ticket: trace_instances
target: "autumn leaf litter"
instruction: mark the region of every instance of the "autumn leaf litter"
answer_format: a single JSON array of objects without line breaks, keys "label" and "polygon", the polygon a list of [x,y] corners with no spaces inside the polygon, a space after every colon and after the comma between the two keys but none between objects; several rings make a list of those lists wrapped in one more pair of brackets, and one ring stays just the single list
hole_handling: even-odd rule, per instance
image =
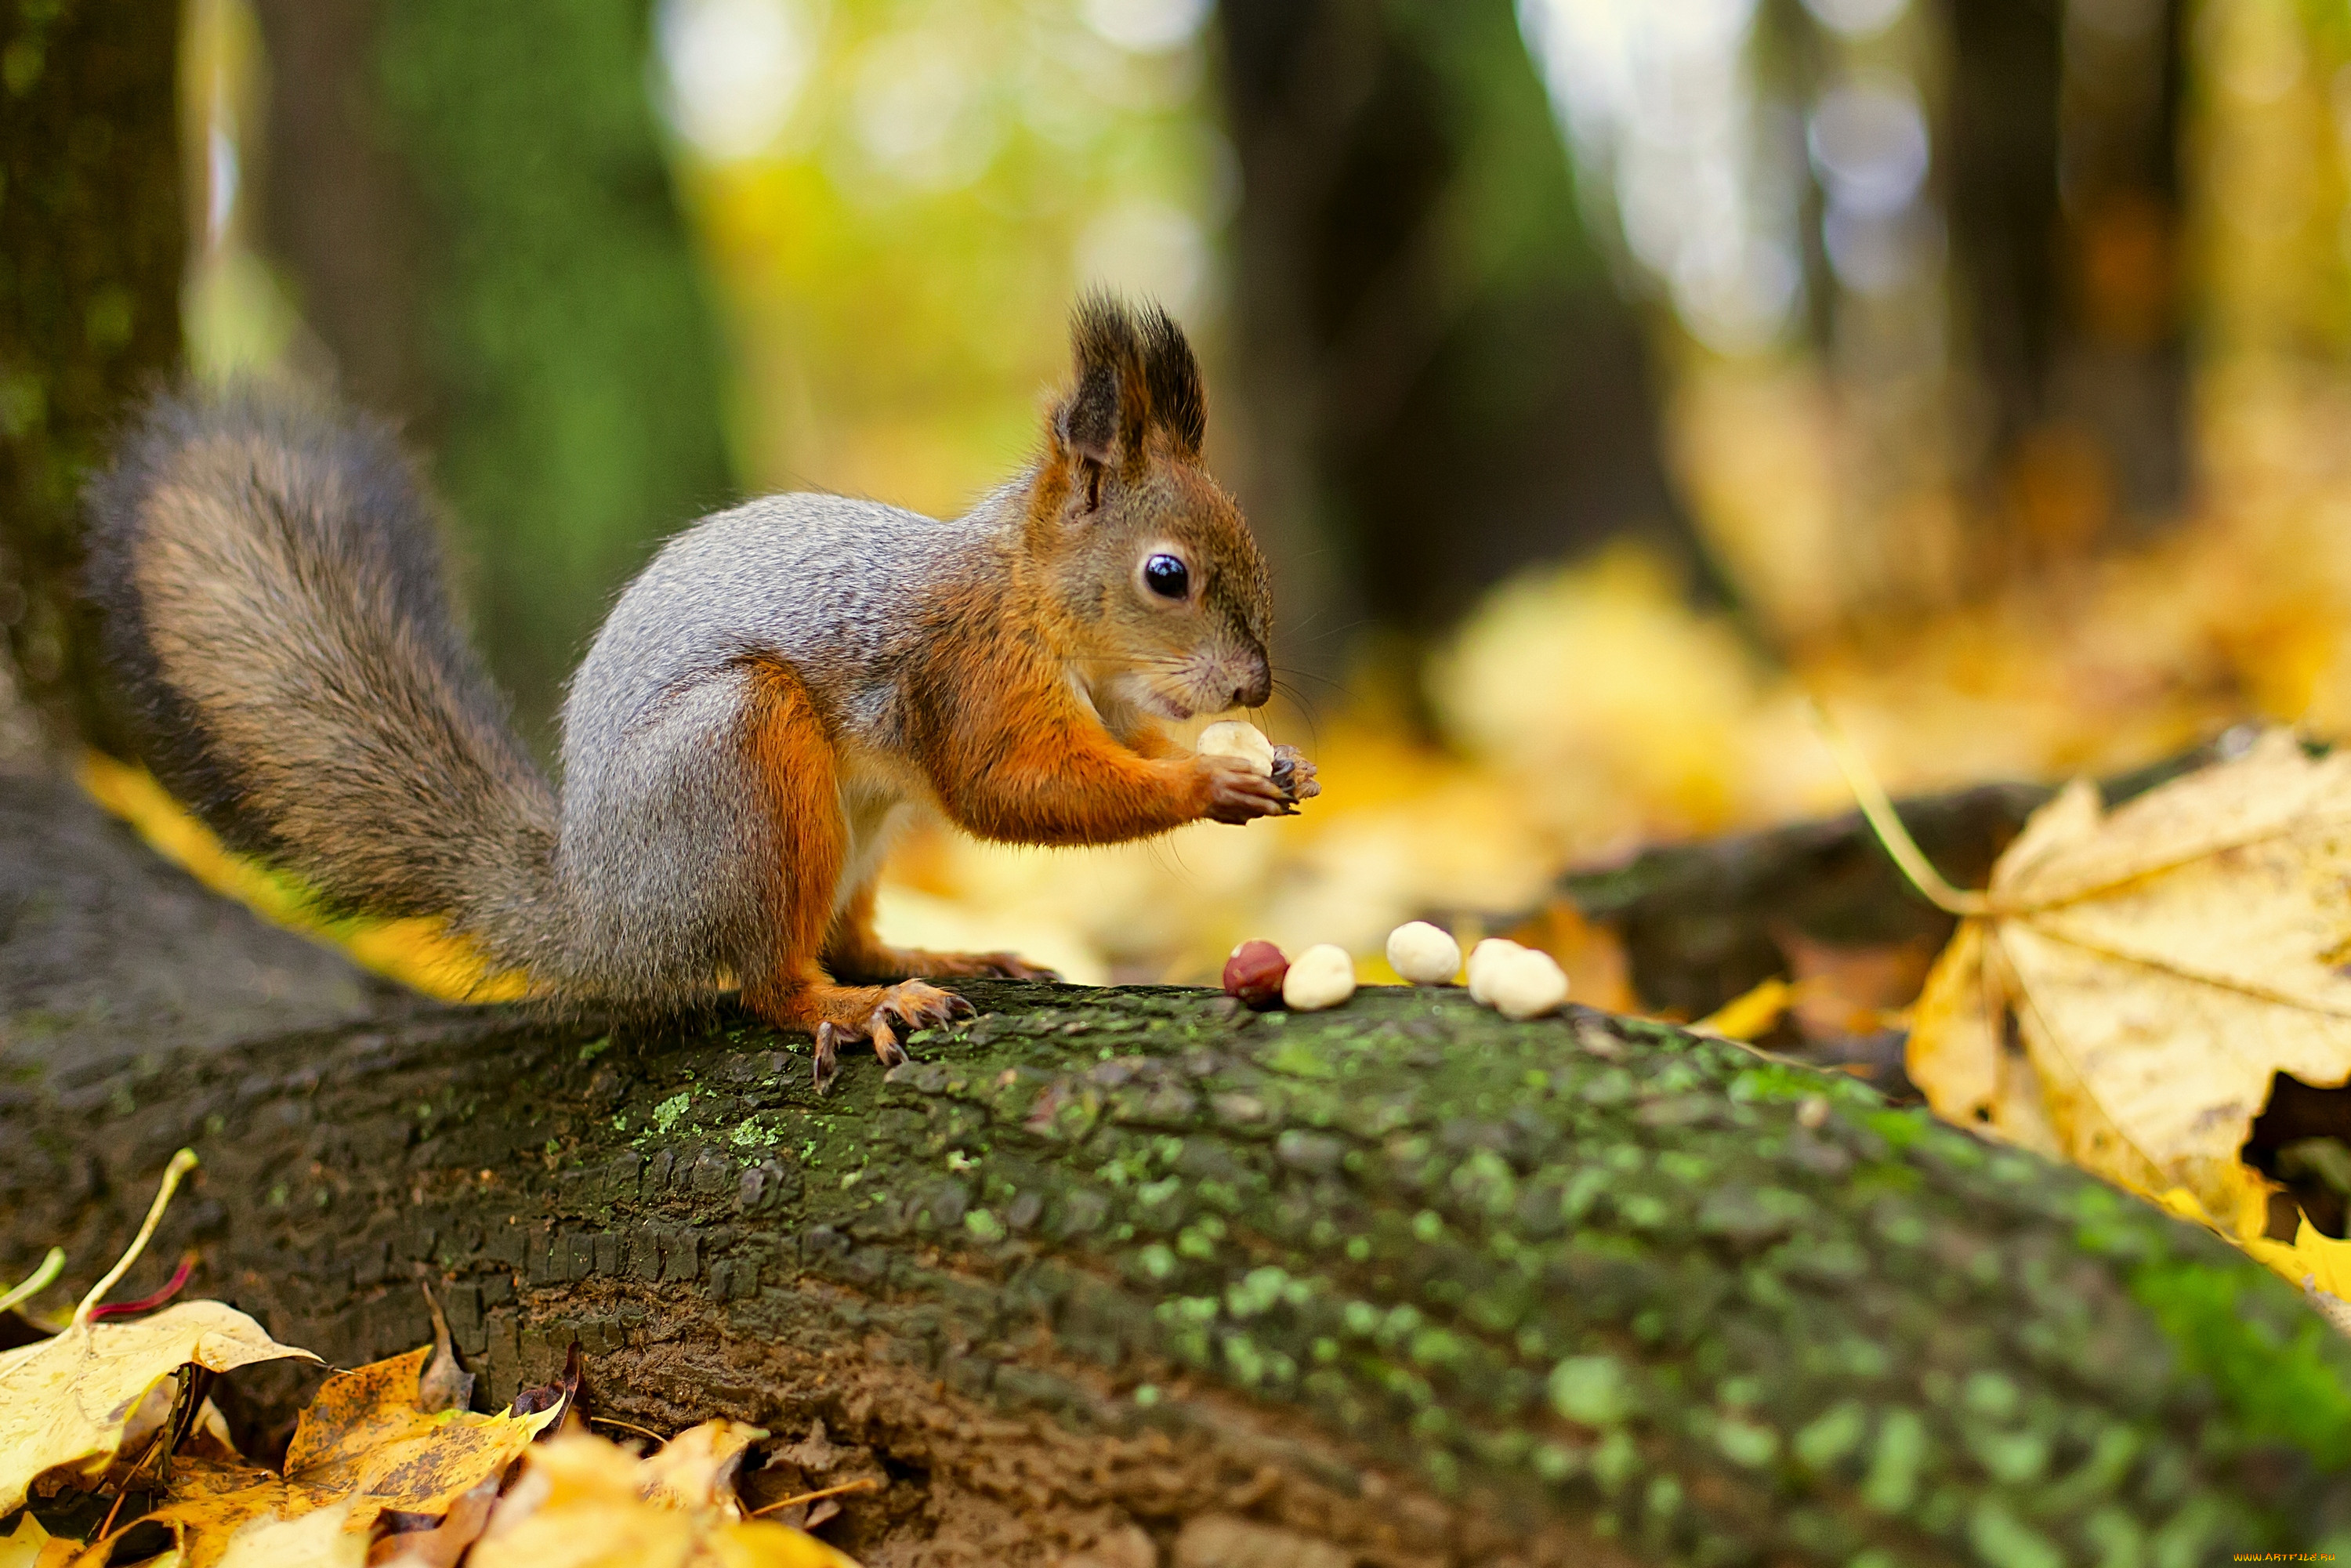
[{"label": "autumn leaf litter", "polygon": [[[642,1455],[590,1431],[577,1411],[577,1371],[494,1415],[465,1408],[472,1390],[436,1321],[436,1343],[327,1378],[300,1416],[283,1461],[273,1469],[240,1455],[206,1390],[210,1376],[264,1361],[318,1358],[272,1339],[252,1318],[217,1301],[177,1301],[141,1316],[98,1317],[99,1303],[143,1249],[193,1155],[181,1151],[133,1246],[53,1333],[0,1354],[0,1568],[92,1568],[119,1562],[172,1568],[634,1568],[647,1563],[721,1568],[856,1568],[852,1559],[803,1531],[746,1511],[734,1479],[763,1429],[718,1419],[683,1431]],[[780,1500],[811,1519],[805,1497]]]}]

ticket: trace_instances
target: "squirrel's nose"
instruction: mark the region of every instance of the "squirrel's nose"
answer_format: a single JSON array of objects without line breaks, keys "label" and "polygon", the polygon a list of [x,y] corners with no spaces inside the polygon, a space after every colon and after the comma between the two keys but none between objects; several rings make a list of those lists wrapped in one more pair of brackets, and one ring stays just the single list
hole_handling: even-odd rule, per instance
[{"label": "squirrel's nose", "polygon": [[1254,708],[1262,706],[1270,700],[1271,693],[1271,678],[1268,661],[1262,653],[1252,654],[1248,669],[1248,680],[1233,689],[1233,706]]}]

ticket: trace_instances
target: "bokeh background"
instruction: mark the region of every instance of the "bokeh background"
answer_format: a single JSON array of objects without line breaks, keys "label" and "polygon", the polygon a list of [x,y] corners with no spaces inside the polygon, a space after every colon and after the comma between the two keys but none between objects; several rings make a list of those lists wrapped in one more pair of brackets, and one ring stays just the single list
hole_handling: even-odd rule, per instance
[{"label": "bokeh background", "polygon": [[[747,493],[814,486],[952,513],[1025,459],[1064,357],[1063,312],[1089,283],[1157,296],[1190,327],[1209,370],[1212,465],[1241,497],[1276,566],[1283,695],[1265,726],[1318,757],[1327,793],[1299,820],[1087,852],[1029,853],[918,831],[890,866],[884,931],[925,945],[1019,946],[1082,979],[1206,979],[1241,936],[1347,944],[1374,976],[1381,936],[1407,915],[1494,925],[1541,907],[1557,878],[1654,844],[1838,810],[1848,798],[1804,711],[1818,697],[1897,790],[2118,771],[2179,751],[2250,717],[2351,728],[2351,12],[2331,0],[188,0],[172,46],[185,223],[180,329],[195,366],[324,376],[403,424],[437,476],[474,632],[546,755],[563,681],[613,592],[666,533]],[[37,695],[65,659],[42,602],[0,602],[22,683]],[[76,8],[17,0],[0,92],[38,99],[41,19]],[[37,432],[50,407],[0,346],[0,434]],[[91,343],[153,329],[126,306],[72,324]],[[23,179],[0,194],[0,230],[26,211]]]}]

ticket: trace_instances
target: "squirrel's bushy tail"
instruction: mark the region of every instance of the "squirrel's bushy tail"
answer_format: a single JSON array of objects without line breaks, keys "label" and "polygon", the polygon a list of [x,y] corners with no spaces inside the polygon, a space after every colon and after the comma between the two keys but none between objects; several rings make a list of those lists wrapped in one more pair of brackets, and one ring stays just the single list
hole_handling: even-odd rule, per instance
[{"label": "squirrel's bushy tail", "polygon": [[150,403],[89,493],[89,589],[103,609],[107,649],[145,720],[150,761],[164,783],[232,845],[305,876],[335,908],[389,915],[439,915],[481,945],[495,967],[546,973],[558,959],[558,904],[551,869],[558,820],[556,796],[510,731],[500,698],[455,628],[440,575],[435,522],[416,473],[386,429],[289,391],[252,386],[160,396]]}]

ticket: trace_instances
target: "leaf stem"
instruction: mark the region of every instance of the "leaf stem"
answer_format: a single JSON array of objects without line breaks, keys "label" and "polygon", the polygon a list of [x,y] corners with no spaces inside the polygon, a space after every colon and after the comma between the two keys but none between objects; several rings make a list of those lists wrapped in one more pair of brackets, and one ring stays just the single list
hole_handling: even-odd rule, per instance
[{"label": "leaf stem", "polygon": [[1817,699],[1807,698],[1807,706],[1817,732],[1836,762],[1869,826],[1904,876],[1922,896],[1946,913],[1963,917],[1989,915],[1992,906],[1984,894],[1956,888],[1940,875],[1916,843],[1873,771]]},{"label": "leaf stem", "polygon": [[748,1512],[745,1518],[757,1518],[796,1505],[849,1493],[880,1490],[883,1483],[875,1478],[864,1477],[847,1482],[820,1490],[789,1496]]},{"label": "leaf stem", "polygon": [[93,1287],[76,1308],[69,1327],[87,1328],[92,1312],[142,1252],[156,1229],[182,1178],[199,1163],[192,1149],[183,1148],[173,1155],[164,1172],[160,1188],[141,1226],[130,1247],[109,1272]]},{"label": "leaf stem", "polygon": [[0,1294],[0,1312],[7,1311],[46,1290],[61,1273],[66,1259],[63,1248],[52,1247],[34,1272],[16,1286]]}]

